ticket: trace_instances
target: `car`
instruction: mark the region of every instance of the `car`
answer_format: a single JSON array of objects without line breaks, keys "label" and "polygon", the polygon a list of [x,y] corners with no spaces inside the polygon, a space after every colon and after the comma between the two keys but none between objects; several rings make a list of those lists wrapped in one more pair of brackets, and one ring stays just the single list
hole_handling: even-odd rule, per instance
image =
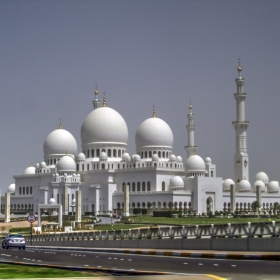
[{"label": "car", "polygon": [[6,235],[6,236],[2,241],[2,248],[4,249],[8,249],[10,247],[15,247],[21,249],[25,249],[25,237],[20,234],[12,234],[10,233]]}]

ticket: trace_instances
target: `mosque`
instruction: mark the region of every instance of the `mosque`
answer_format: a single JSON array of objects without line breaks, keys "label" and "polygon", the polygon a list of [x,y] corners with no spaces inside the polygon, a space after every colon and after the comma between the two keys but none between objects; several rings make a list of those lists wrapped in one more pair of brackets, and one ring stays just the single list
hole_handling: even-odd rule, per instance
[{"label": "mosque", "polygon": [[[234,159],[235,177],[226,179],[216,176],[216,166],[209,157],[203,159],[198,155],[194,140],[195,127],[193,109],[191,103],[189,106],[187,130],[188,136],[188,143],[185,147],[187,158],[184,164],[181,156],[172,154],[173,142],[173,134],[171,129],[165,121],[157,117],[154,109],[151,117],[142,122],[138,128],[135,137],[135,154],[131,155],[127,153],[128,130],[125,120],[118,112],[107,106],[105,95],[101,106],[97,87],[93,104],[93,109],[87,116],[82,124],[80,133],[82,150],[79,154],[76,141],[72,134],[63,128],[61,122],[58,129],[51,132],[46,138],[43,146],[44,160],[36,165],[27,167],[23,173],[13,176],[15,182],[8,187],[7,192],[11,193],[10,200],[10,208],[11,212],[23,211],[37,213],[39,204],[47,204],[52,203],[61,204],[65,215],[72,212],[75,207],[76,191],[81,191],[82,214],[95,212],[99,214],[113,212],[122,213],[124,206],[124,188],[129,185],[129,207],[131,212],[134,208],[149,208],[153,210],[165,209],[171,206],[178,209],[193,209],[199,213],[235,209],[247,211],[256,199],[256,186],[261,189],[261,203],[262,209],[269,210],[280,198],[278,181],[270,181],[267,175],[262,171],[258,172],[252,185],[249,181],[249,156],[247,152],[247,129],[250,123],[245,118],[245,104],[246,94],[243,90],[244,80],[241,75],[242,69],[239,62],[237,79],[235,79],[237,91],[234,95],[236,102],[236,119],[232,124],[235,130],[236,142]],[[230,192],[233,185],[235,189],[235,205],[231,205],[231,197]],[[5,196],[0,199],[2,214],[5,207]]]}]

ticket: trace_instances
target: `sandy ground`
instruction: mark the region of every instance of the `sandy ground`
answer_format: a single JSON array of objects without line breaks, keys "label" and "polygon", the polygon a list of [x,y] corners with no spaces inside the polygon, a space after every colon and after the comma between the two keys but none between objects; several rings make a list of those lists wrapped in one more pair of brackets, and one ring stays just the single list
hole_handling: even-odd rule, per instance
[{"label": "sandy ground", "polygon": [[[27,221],[16,221],[18,222],[14,222],[6,223],[0,222],[0,231],[2,227],[7,227],[11,228],[9,227],[15,228],[26,227],[30,227],[30,223]],[[38,222],[34,222],[36,223],[33,223],[33,227],[36,226],[34,227],[38,226]],[[48,221],[43,221],[42,223],[44,226],[47,222]]]}]

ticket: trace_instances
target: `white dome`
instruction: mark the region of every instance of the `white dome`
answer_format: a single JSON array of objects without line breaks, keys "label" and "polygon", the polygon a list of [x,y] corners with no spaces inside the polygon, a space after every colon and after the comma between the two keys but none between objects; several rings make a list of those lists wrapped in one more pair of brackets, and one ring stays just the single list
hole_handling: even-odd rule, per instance
[{"label": "white dome", "polygon": [[72,157],[71,157],[67,155],[65,156],[64,156],[58,161],[57,166],[57,171],[60,172],[72,172],[76,171],[76,164]]},{"label": "white dome", "polygon": [[169,161],[176,161],[176,156],[173,154],[171,154],[169,158]]},{"label": "white dome", "polygon": [[265,186],[264,182],[260,180],[256,180],[254,184],[253,191],[256,192],[257,190],[257,186],[260,186],[261,188],[261,192],[265,192]]},{"label": "white dome", "polygon": [[127,144],[128,136],[128,129],[125,121],[121,115],[116,111],[111,108],[107,107],[101,107],[94,110],[88,114],[83,123],[81,129],[81,138],[82,144],[94,143],[99,142],[110,142]]},{"label": "white dome", "polygon": [[76,199],[73,199],[72,201],[72,205],[75,205],[76,203]]},{"label": "white dome", "polygon": [[133,161],[137,161],[141,160],[141,159],[140,155],[136,154],[133,156]]},{"label": "white dome", "polygon": [[205,163],[203,159],[200,156],[196,155],[191,155],[186,161],[185,165],[187,173],[188,172],[197,171],[201,171],[205,172]]},{"label": "white dome", "polygon": [[158,146],[171,147],[172,149],[173,143],[173,134],[171,129],[167,123],[161,119],[159,118],[154,117],[148,119],[141,123],[136,132],[135,138],[135,142],[136,148],[148,146]]},{"label": "white dome", "polygon": [[100,160],[107,160],[108,157],[106,152],[101,152],[100,156],[99,157]]},{"label": "white dome", "polygon": [[177,156],[177,158],[176,158],[178,162],[182,162],[182,157],[181,156]]},{"label": "white dome", "polygon": [[40,168],[40,164],[38,163],[36,163],[36,168]]},{"label": "white dome", "polygon": [[77,152],[77,144],[75,139],[72,134],[67,131],[68,130],[61,129],[57,129],[53,131],[47,136],[47,137],[44,143],[44,154],[45,156],[50,155],[62,155],[66,153],[75,155]]},{"label": "white dome", "polygon": [[237,191],[240,192],[250,192],[251,190],[251,185],[249,181],[244,179],[242,180],[238,183],[237,184]]},{"label": "white dome", "polygon": [[158,161],[159,159],[159,157],[156,153],[152,155],[152,161]]},{"label": "white dome", "polygon": [[83,154],[85,153],[79,153],[77,156],[77,160],[85,160],[86,158],[87,157]]},{"label": "white dome", "polygon": [[129,161],[130,159],[130,157],[128,153],[124,153],[122,156],[122,160],[125,161]]},{"label": "white dome", "polygon": [[29,167],[25,169],[24,174],[24,175],[35,174],[35,172],[36,168],[32,166],[29,166]]},{"label": "white dome", "polygon": [[15,184],[13,183],[11,184],[10,184],[7,190],[8,193],[14,193],[15,191]]},{"label": "white dome", "polygon": [[212,161],[210,157],[206,157],[205,160],[206,165],[207,164],[211,164],[211,160]]},{"label": "white dome", "polygon": [[255,180],[260,180],[264,182],[266,184],[270,183],[269,182],[269,179],[266,173],[262,171],[258,172],[255,176]]},{"label": "white dome", "polygon": [[267,188],[268,193],[278,193],[279,191],[279,182],[275,181],[270,181]]},{"label": "white dome", "polygon": [[53,198],[52,197],[49,201],[49,204],[55,204],[56,202],[57,201]]},{"label": "white dome", "polygon": [[179,176],[174,176],[170,181],[170,189],[177,189],[182,188],[180,189],[184,188],[184,183],[183,179]]},{"label": "white dome", "polygon": [[229,179],[224,180],[222,185],[223,187],[223,192],[228,192],[230,191],[230,187],[231,185],[235,185],[234,181],[232,179],[228,178]]},{"label": "white dome", "polygon": [[41,162],[40,166],[41,168],[45,168],[46,167],[46,163],[45,162]]}]

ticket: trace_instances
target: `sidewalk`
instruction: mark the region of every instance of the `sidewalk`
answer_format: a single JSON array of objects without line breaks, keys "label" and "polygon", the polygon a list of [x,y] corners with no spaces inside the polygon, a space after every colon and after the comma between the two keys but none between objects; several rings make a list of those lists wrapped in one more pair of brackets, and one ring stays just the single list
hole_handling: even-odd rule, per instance
[{"label": "sidewalk", "polygon": [[64,250],[75,249],[83,251],[100,252],[118,253],[131,254],[154,255],[169,256],[184,257],[199,258],[222,259],[249,260],[261,260],[280,261],[280,252],[259,252],[237,251],[219,251],[185,250],[178,250],[156,249],[140,249],[124,248],[120,249],[116,248],[96,248],[74,247],[60,247],[60,248],[49,246],[29,246],[27,247],[51,249]]}]

